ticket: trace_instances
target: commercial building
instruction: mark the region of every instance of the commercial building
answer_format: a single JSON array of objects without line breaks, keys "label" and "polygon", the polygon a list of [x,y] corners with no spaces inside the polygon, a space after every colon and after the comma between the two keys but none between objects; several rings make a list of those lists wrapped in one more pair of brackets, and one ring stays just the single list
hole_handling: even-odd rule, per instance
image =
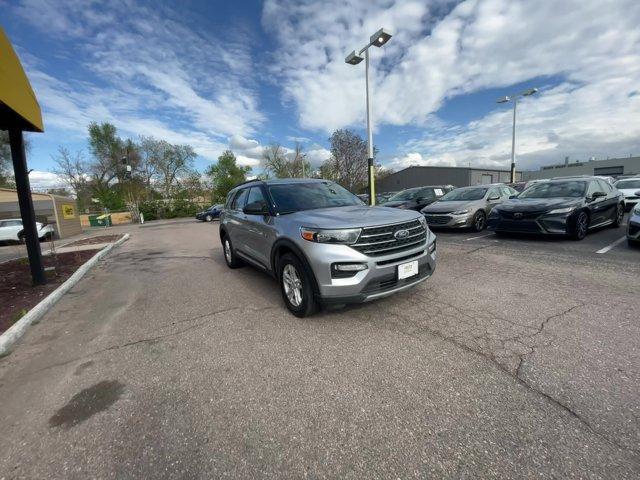
[{"label": "commercial building", "polygon": [[[71,198],[49,194],[35,193],[31,193],[36,219],[36,221],[53,225],[56,231],[58,238],[65,238],[82,232],[80,217],[77,211],[75,199]],[[0,219],[21,218],[20,208],[18,202],[18,198],[16,190],[0,188]]]},{"label": "commercial building", "polygon": [[[431,185],[453,185],[458,187],[505,182],[510,182],[510,170],[489,169],[469,167],[412,166],[392,174],[376,182],[376,191],[381,193],[385,192],[398,191],[408,188]],[[522,172],[516,172],[516,180],[519,181],[522,177]]]},{"label": "commercial building", "polygon": [[590,160],[582,162],[578,161],[570,162],[567,156],[563,164],[544,166],[535,171],[527,171],[523,172],[523,176],[524,180],[542,179],[557,177],[581,175],[596,175],[617,177],[623,175],[640,175],[640,157],[635,157],[615,158],[599,160]]}]

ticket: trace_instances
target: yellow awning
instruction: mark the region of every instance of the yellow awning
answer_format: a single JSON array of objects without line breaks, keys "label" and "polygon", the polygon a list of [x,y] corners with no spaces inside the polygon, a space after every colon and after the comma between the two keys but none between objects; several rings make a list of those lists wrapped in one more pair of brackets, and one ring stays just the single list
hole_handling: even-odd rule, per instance
[{"label": "yellow awning", "polygon": [[16,54],[4,30],[0,26],[0,129],[18,128],[29,131],[44,131],[40,107],[28,79]]}]

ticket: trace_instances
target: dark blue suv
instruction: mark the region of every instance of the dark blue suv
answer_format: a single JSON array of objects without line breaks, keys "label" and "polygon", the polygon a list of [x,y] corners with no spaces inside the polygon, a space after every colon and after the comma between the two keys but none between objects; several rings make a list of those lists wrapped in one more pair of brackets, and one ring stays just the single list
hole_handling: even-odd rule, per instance
[{"label": "dark blue suv", "polygon": [[223,204],[216,204],[203,211],[196,213],[195,218],[198,220],[205,222],[209,222],[219,217],[221,212],[223,208]]}]

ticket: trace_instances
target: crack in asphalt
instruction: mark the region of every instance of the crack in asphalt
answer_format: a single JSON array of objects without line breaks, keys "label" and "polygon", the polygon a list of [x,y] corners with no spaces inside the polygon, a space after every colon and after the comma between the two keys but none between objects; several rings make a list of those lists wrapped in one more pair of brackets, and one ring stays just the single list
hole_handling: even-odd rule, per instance
[{"label": "crack in asphalt", "polygon": [[[535,352],[536,345],[528,346],[522,343],[522,339],[530,339],[535,341],[536,337],[541,334],[551,320],[562,317],[587,304],[583,303],[573,306],[561,312],[546,317],[537,328],[515,324],[519,326],[536,330],[533,334],[507,338],[502,343],[510,340],[517,341],[522,345],[527,347],[531,351],[519,355],[519,362],[515,372],[510,370],[498,360],[498,357],[491,352],[476,349],[464,342],[465,338],[455,335],[448,335],[427,325],[419,323],[400,313],[386,309],[383,312],[392,316],[413,327],[412,331],[403,331],[400,324],[395,323],[395,327],[399,330],[394,330],[383,324],[382,328],[395,332],[399,332],[416,339],[416,334],[426,333],[454,345],[471,354],[478,355],[488,361],[511,377],[519,384],[528,390],[537,394],[556,407],[560,409],[582,424],[587,430],[611,445],[621,450],[633,454],[635,463],[640,464],[639,450],[620,443],[615,439],[600,431],[586,418],[566,404],[546,392],[537,388],[521,376],[521,369],[526,357]],[[431,298],[431,307],[443,305],[451,308],[462,315],[473,320],[477,326],[477,321],[460,308]],[[488,333],[485,328],[485,333],[470,337],[474,339],[484,338]],[[442,310],[442,308],[438,308],[437,314],[448,316]],[[419,301],[414,304],[422,304],[427,302]],[[491,317],[505,322],[502,318]]]}]

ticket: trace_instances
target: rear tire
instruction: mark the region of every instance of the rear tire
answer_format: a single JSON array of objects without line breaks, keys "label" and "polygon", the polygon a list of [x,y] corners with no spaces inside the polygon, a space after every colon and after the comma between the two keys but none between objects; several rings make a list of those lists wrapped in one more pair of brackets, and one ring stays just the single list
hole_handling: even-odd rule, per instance
[{"label": "rear tire", "polygon": [[223,255],[225,259],[227,266],[232,269],[238,268],[244,265],[243,261],[237,257],[228,235],[226,235],[222,238],[223,250]]},{"label": "rear tire", "polygon": [[472,230],[475,232],[479,232],[485,229],[486,227],[486,214],[481,210],[477,212],[476,212],[473,218],[472,226]]},{"label": "rear tire", "polygon": [[209,214],[205,216],[205,222],[211,222],[213,219],[213,217]]},{"label": "rear tire", "polygon": [[318,310],[318,305],[314,297],[312,278],[298,257],[290,253],[286,253],[279,259],[278,266],[278,275],[282,296],[287,309],[294,315],[301,318],[311,315]]},{"label": "rear tire", "polygon": [[613,221],[611,225],[612,228],[618,228],[622,224],[624,217],[625,212],[625,208],[623,204],[619,203],[617,207]]},{"label": "rear tire", "polygon": [[588,232],[589,222],[589,218],[588,214],[584,211],[580,211],[577,215],[574,221],[572,226],[571,237],[575,240],[579,241],[584,239]]}]

